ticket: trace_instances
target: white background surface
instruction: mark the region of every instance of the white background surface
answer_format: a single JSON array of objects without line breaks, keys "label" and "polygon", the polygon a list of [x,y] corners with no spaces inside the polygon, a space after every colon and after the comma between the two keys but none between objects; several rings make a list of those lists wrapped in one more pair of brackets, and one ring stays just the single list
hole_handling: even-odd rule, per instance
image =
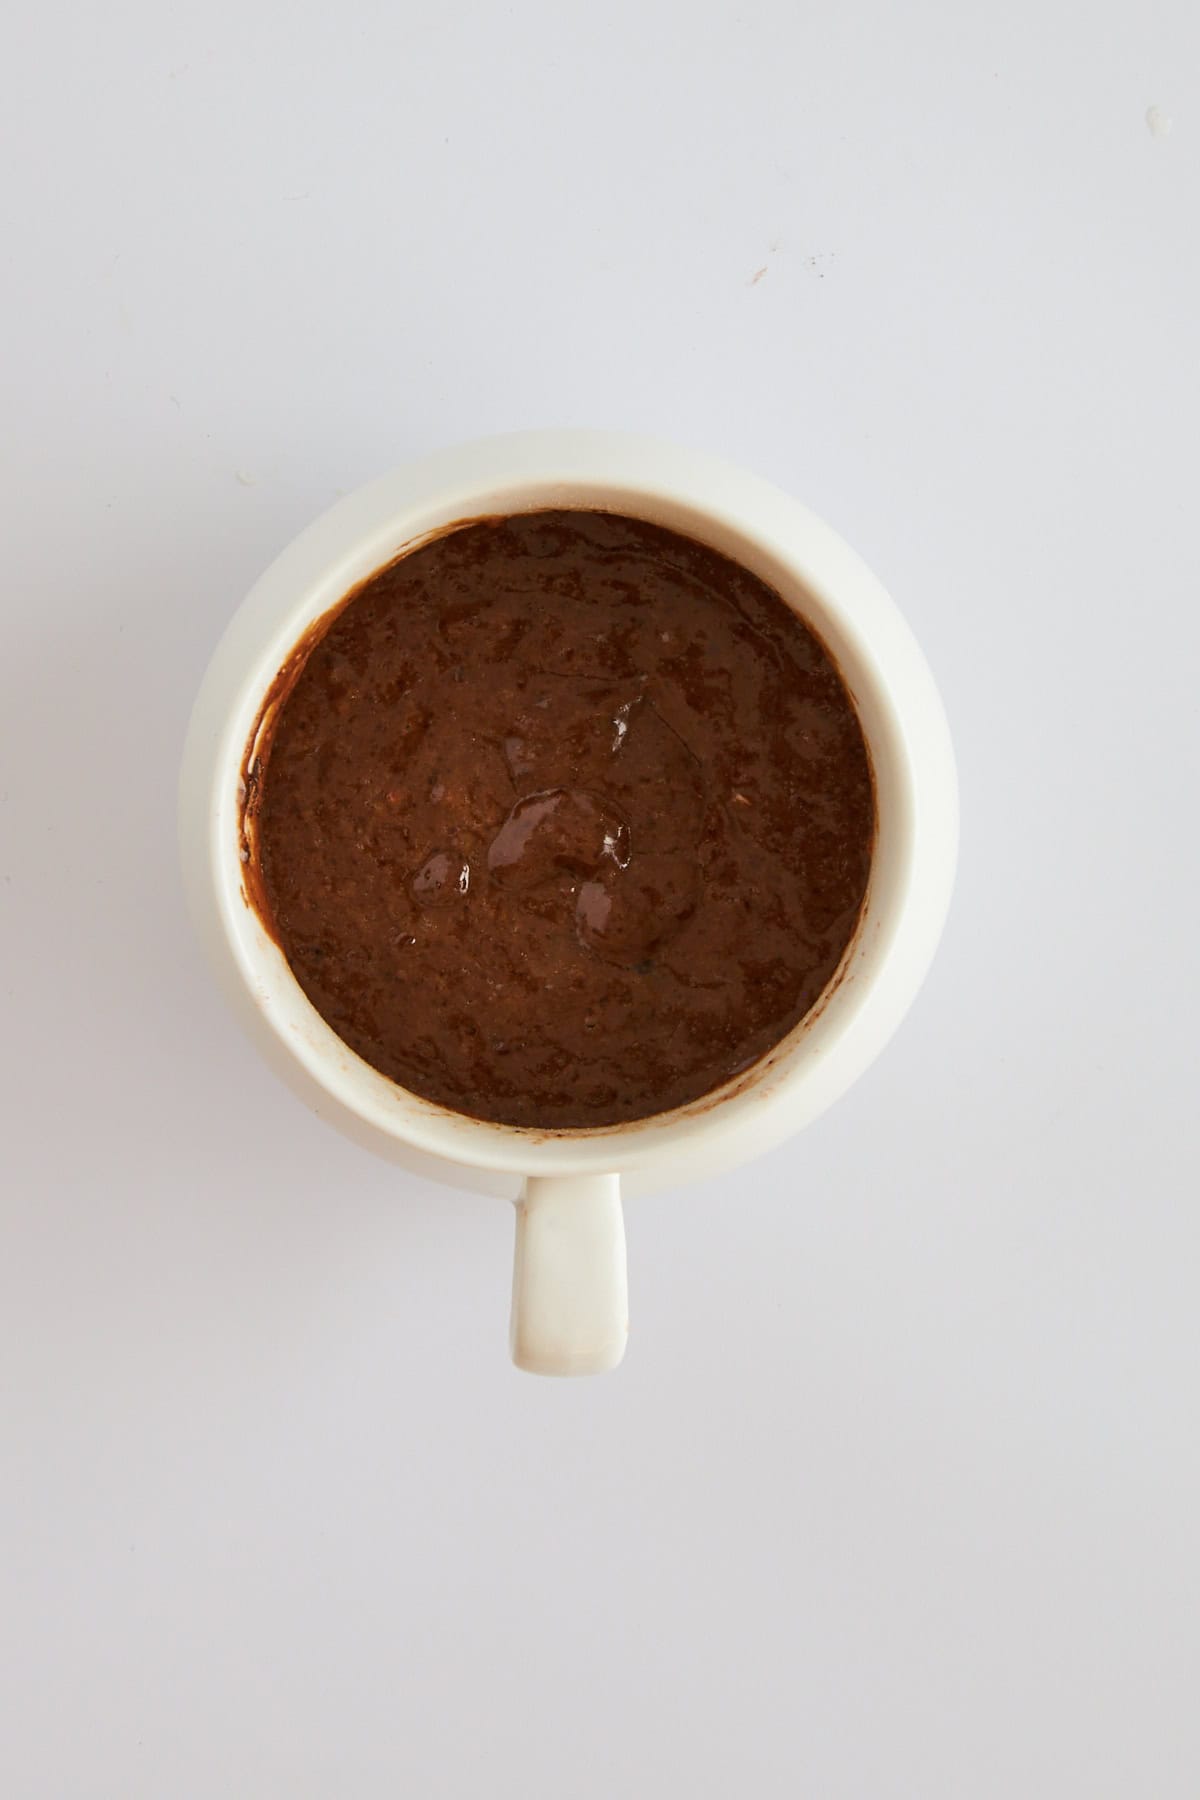
[{"label": "white background surface", "polygon": [[[1196,1059],[1200,19],[1193,4],[775,5],[246,4],[128,1],[13,14],[3,57],[4,550],[0,813],[4,964],[0,1786],[13,1800],[663,1795],[1190,1800],[1200,1791]],[[959,891],[940,961],[901,1036],[854,1093],[804,1138],[745,1172],[630,1209],[634,1338],[617,1376],[561,1385],[516,1375],[505,1358],[510,1212],[400,1176],[312,1120],[262,1068],[225,1015],[189,937],[174,867],[173,782],[190,699],[222,625],[261,566],[334,495],[413,453],[491,430],[565,423],[650,429],[740,459],[800,494],[867,555],[915,626],[942,685],[959,747],[965,824]]]}]

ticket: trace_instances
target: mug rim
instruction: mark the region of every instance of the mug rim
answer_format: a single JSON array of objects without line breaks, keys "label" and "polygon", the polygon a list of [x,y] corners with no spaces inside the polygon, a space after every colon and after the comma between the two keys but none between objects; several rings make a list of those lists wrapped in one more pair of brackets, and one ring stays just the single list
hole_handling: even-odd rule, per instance
[{"label": "mug rim", "polygon": [[[644,436],[613,431],[526,432],[479,440],[409,462],[338,501],[289,544],[255,583],[227,629],[204,678],[192,717],[181,780],[181,845],[194,912],[211,952],[224,964],[260,1042],[301,1066],[314,1100],[329,1099],[369,1134],[449,1164],[516,1175],[638,1171],[644,1181],[738,1163],[803,1128],[847,1088],[882,1049],[914,997],[936,947],[949,902],[957,847],[957,790],[949,730],[933,678],[907,625],[876,577],[832,529],[791,496],[721,459]],[[586,505],[643,517],[709,543],[769,580],[829,648],[856,703],[876,772],[877,840],[860,926],[823,994],[790,1033],[740,1075],[682,1108],[600,1128],[543,1128],[495,1124],[452,1111],[402,1088],[358,1057],[313,1008],[244,889],[239,785],[247,748],[280,670],[305,634],[366,578],[431,535],[480,515]]]}]

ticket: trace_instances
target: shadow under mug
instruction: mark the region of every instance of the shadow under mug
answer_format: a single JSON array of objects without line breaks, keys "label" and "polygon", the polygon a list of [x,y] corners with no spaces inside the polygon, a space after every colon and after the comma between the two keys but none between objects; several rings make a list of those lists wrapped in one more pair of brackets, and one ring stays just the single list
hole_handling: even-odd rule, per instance
[{"label": "shadow under mug", "polygon": [[[957,847],[957,788],[945,713],[926,662],[897,608],[861,560],[828,526],[770,483],[710,456],[642,437],[610,432],[549,431],[486,439],[424,457],[343,498],[291,543],[257,582],[229,624],[204,678],[188,730],[180,789],[180,835],[186,887],[196,927],[226,994],[262,1051],[309,1105],[371,1148],[428,1177],[500,1195],[517,1203],[511,1353],[520,1368],[552,1374],[597,1373],[620,1362],[629,1328],[622,1196],[680,1183],[746,1162],[804,1127],[846,1090],[882,1049],[912,1002],[936,947],[950,899]],[[241,827],[243,762],[278,674],[307,630],[362,580],[423,538],[462,519],[546,508],[604,508],[664,525],[723,552],[766,581],[813,626],[834,658],[856,704],[875,772],[878,819],[871,874],[860,926],[818,1004],[773,1051],[725,1086],[678,1110],[598,1130],[540,1130],[497,1125],[459,1115],[400,1088],[354,1054],[310,1004],[246,896]]]}]

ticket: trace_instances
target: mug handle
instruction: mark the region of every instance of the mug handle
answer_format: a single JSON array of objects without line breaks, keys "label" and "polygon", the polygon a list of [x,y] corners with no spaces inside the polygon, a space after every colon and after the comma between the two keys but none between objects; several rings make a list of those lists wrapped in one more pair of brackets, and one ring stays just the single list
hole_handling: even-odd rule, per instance
[{"label": "mug handle", "polygon": [[529,1177],[517,1205],[510,1343],[513,1361],[521,1370],[548,1375],[596,1374],[617,1367],[624,1353],[628,1330],[626,1253],[619,1176],[607,1173],[594,1175]]}]

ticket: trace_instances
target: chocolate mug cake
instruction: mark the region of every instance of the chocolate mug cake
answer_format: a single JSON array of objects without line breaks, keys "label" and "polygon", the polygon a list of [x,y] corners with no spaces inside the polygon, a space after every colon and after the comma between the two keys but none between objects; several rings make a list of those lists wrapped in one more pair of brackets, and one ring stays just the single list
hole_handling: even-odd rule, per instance
[{"label": "chocolate mug cake", "polygon": [[310,1002],[356,1054],[406,1089],[457,1112],[511,1126],[593,1129],[647,1117],[699,1100],[766,1055],[812,1008],[837,971],[862,914],[876,827],[870,759],[851,695],[817,636],[775,590],[727,556],[662,526],[604,511],[545,510],[463,523],[408,551],[353,590],[313,631],[282,674],[247,763],[248,889]]}]

